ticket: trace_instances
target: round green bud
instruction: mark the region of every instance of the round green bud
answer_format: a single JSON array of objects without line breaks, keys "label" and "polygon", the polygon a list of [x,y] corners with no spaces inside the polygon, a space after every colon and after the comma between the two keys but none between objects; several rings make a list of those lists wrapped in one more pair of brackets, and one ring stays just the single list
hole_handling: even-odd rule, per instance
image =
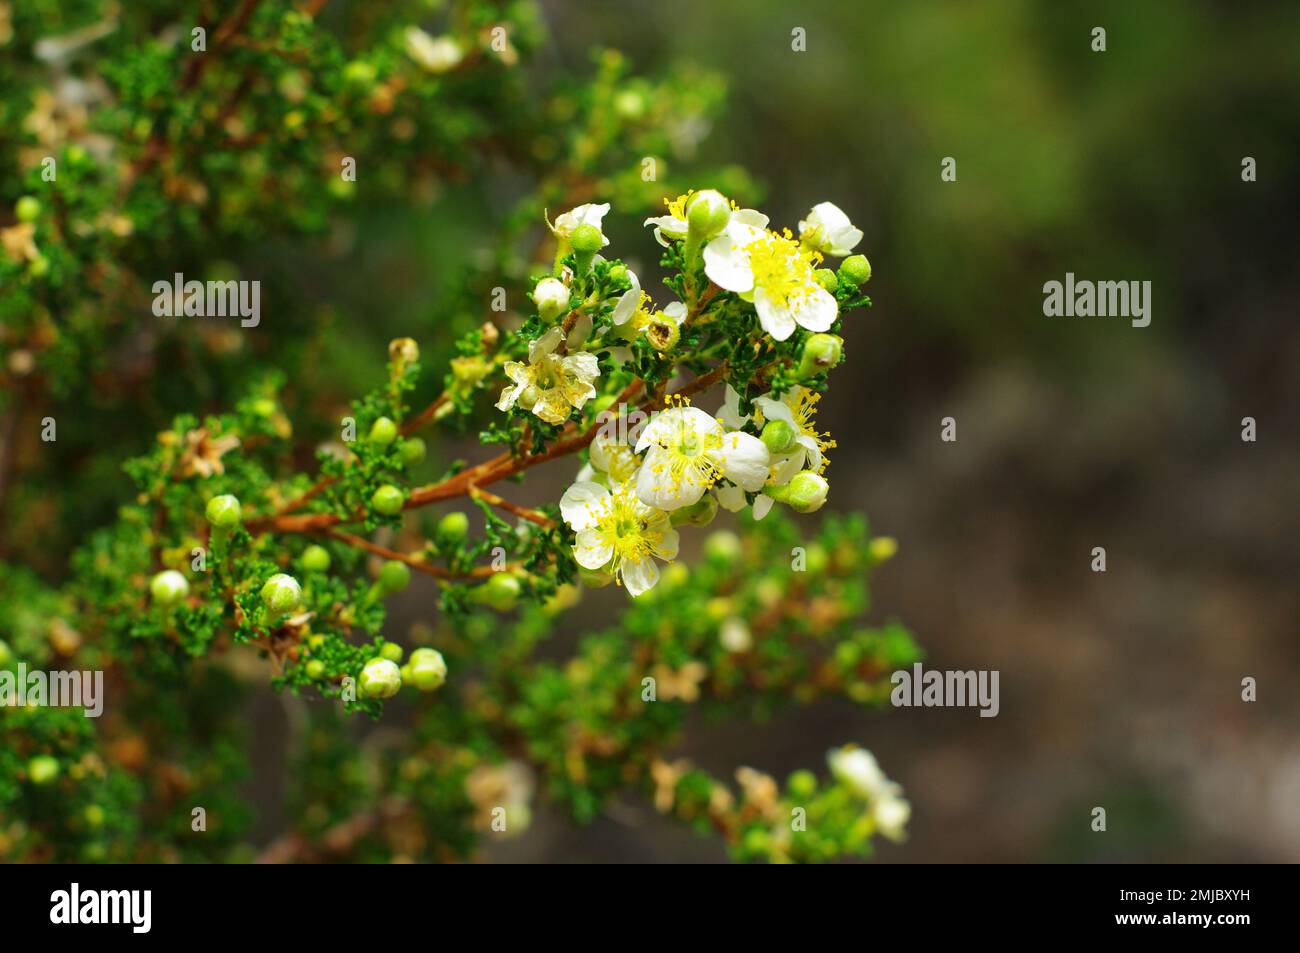
[{"label": "round green bud", "polygon": [[596,226],[584,223],[573,228],[568,237],[573,250],[581,255],[591,255],[601,250],[604,244],[604,238],[601,232]]},{"label": "round green bud", "polygon": [[817,788],[817,778],[812,772],[805,769],[795,770],[789,777],[787,787],[792,796],[801,799],[809,799],[815,795]]},{"label": "round green bud", "polygon": [[425,459],[427,450],[425,441],[419,437],[409,437],[403,440],[400,451],[400,455],[404,463],[408,465],[416,465]]},{"label": "round green bud", "polygon": [[806,379],[827,372],[840,362],[842,355],[842,339],[832,334],[818,333],[809,337],[804,346],[798,371],[801,378]]},{"label": "round green bud", "polygon": [[849,256],[842,261],[839,267],[838,276],[841,280],[846,281],[856,286],[864,284],[870,279],[872,271],[870,263],[865,256],[859,254]]},{"label": "round green bud", "polygon": [[475,600],[482,604],[499,611],[509,611],[514,608],[522,591],[522,586],[519,580],[509,572],[497,572],[474,591]]},{"label": "round green bud", "polygon": [[326,572],[330,568],[331,562],[330,553],[321,545],[311,545],[304,550],[300,558],[300,563],[304,570],[311,572]]},{"label": "round green bud", "polygon": [[390,516],[400,513],[405,502],[405,496],[399,488],[388,483],[378,488],[373,495],[371,501],[373,509],[380,514]]},{"label": "round green bud", "polygon": [[368,661],[362,669],[358,682],[359,693],[365,697],[386,699],[396,695],[400,689],[402,682],[400,669],[395,662],[387,658],[377,657]]},{"label": "round green bud", "polygon": [[430,692],[442,686],[446,680],[447,668],[445,660],[441,653],[431,648],[421,648],[412,653],[411,662],[411,681],[419,691]]},{"label": "round green bud", "polygon": [[740,538],[735,533],[728,530],[722,530],[711,534],[705,541],[703,550],[706,558],[721,561],[734,561],[742,555],[742,544]]},{"label": "round green bud", "polygon": [[235,496],[228,494],[212,497],[208,502],[205,511],[206,518],[210,524],[216,527],[228,529],[238,525],[242,518],[241,504]]},{"label": "round green bud", "polygon": [[391,560],[384,563],[378,575],[378,581],[381,588],[387,593],[396,593],[402,591],[409,585],[411,578],[411,571],[405,563],[395,560]]},{"label": "round green bud", "polygon": [[401,646],[396,643],[386,641],[380,650],[380,657],[391,661],[395,663],[400,663],[404,655],[404,651]]},{"label": "round green bud", "polygon": [[39,755],[30,759],[27,766],[29,778],[33,784],[42,785],[51,783],[59,776],[61,768],[58,760],[48,755]]},{"label": "round green bud", "polygon": [[441,548],[448,548],[457,545],[467,537],[469,528],[469,517],[464,513],[458,511],[445,514],[439,522],[435,533],[436,541]]},{"label": "round green bud", "polygon": [[408,662],[399,666],[399,669],[403,683],[405,684],[411,681],[413,673],[409,661]]},{"label": "round green bud", "polygon": [[320,634],[314,634],[308,638],[308,649],[313,652],[318,651],[325,645],[326,640],[324,635]]},{"label": "round green bud", "polygon": [[185,577],[179,572],[175,570],[165,570],[155,575],[152,579],[150,585],[150,590],[153,601],[160,605],[168,606],[176,604],[186,598],[189,593],[189,585]]},{"label": "round green bud", "polygon": [[34,278],[39,278],[48,273],[50,265],[49,259],[43,255],[38,255],[28,263],[27,270],[28,275]]},{"label": "round green bud", "polygon": [[346,82],[359,86],[368,87],[373,84],[377,75],[377,69],[370,63],[363,60],[353,60],[346,65],[343,72],[343,76]]},{"label": "round green bud", "polygon": [[18,221],[25,223],[34,222],[40,215],[42,208],[40,201],[32,196],[21,196],[15,204],[15,213]]},{"label": "round green bud", "polygon": [[389,417],[381,416],[373,422],[369,435],[369,442],[381,446],[391,445],[398,436],[398,429],[396,423]]},{"label": "round green bud", "polygon": [[835,272],[829,269],[821,268],[814,271],[814,276],[818,283],[826,290],[832,294],[835,294],[839,286],[839,282]]},{"label": "round green bud", "polygon": [[834,653],[835,662],[841,669],[850,670],[856,668],[861,659],[861,649],[856,643],[847,641],[837,644]]},{"label": "round green bud", "polygon": [[311,659],[304,668],[309,679],[315,680],[319,680],[325,675],[325,663],[317,659]]},{"label": "round green bud", "polygon": [[[545,277],[535,287],[531,296],[538,310],[539,316],[545,321],[553,321],[569,309],[570,291],[563,282],[553,277]],[[591,226],[581,226],[587,228],[595,229]]]},{"label": "round green bud", "polygon": [[0,667],[7,666],[13,658],[13,653],[8,643],[0,638]]},{"label": "round green bud", "polygon": [[746,832],[743,838],[743,845],[746,852],[750,854],[762,854],[767,852],[770,846],[770,837],[768,832],[761,828],[753,828]]},{"label": "round green bud", "polygon": [[264,585],[260,593],[264,605],[272,612],[278,614],[287,613],[298,607],[302,596],[300,584],[292,576],[281,573],[272,576]]},{"label": "round green bud", "polygon": [[794,447],[797,435],[794,428],[784,420],[772,419],[767,422],[761,434],[762,441],[772,455],[786,453]]},{"label": "round green bud", "polygon": [[718,506],[716,498],[710,494],[706,494],[695,503],[672,511],[670,516],[671,522],[675,525],[705,526],[711,523],[717,514]]},{"label": "round green bud", "polygon": [[86,822],[90,827],[97,828],[103,825],[106,818],[106,813],[102,807],[97,804],[91,804],[86,807],[83,812],[83,816]]},{"label": "round green bud", "polygon": [[611,267],[608,272],[608,277],[611,282],[620,284],[628,279],[628,270],[625,265],[620,263]]},{"label": "round green bud", "polygon": [[825,503],[829,490],[828,482],[820,475],[811,471],[803,471],[795,475],[788,484],[782,487],[770,487],[766,489],[767,494],[780,502],[784,502],[799,513],[811,513],[821,508]]},{"label": "round green bud", "polygon": [[811,542],[805,550],[805,570],[818,576],[830,567],[830,554],[826,547],[817,542]]},{"label": "round green bud", "polygon": [[73,144],[68,147],[66,151],[66,157],[71,164],[77,165],[85,161],[88,157],[88,152],[84,147],[78,144]]},{"label": "round green bud", "polygon": [[726,228],[731,216],[731,207],[727,198],[715,190],[707,189],[693,195],[686,203],[685,210],[690,237],[697,240],[706,241],[716,237]]},{"label": "round green bud", "polygon": [[252,411],[258,416],[264,418],[271,418],[278,410],[278,406],[275,400],[268,397],[261,397],[254,400],[251,407]]}]

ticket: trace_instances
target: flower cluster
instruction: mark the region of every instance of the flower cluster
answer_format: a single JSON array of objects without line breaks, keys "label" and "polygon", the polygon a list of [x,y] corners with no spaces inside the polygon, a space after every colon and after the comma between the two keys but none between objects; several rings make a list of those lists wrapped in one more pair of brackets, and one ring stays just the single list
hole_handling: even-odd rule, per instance
[{"label": "flower cluster", "polygon": [[799,225],[799,237],[769,228],[769,218],[710,189],[667,200],[667,214],[644,220],[666,251],[662,263],[681,272],[667,283],[678,295],[659,306],[633,271],[600,255],[610,244],[602,229],[610,204],[585,204],[559,215],[550,227],[557,244],[554,272],[537,280],[531,295],[538,317],[520,333],[527,338],[527,360],[508,360],[503,369],[510,381],[495,406],[507,412],[517,408],[555,427],[583,417],[584,408],[601,394],[602,373],[624,382],[630,368],[643,372],[639,390],[647,391],[645,375],[666,386],[683,366],[726,380],[724,401],[714,415],[694,405],[683,392],[666,393],[653,404],[649,418],[635,426],[613,409],[601,410],[583,469],[559,502],[562,518],[575,535],[573,555],[589,584],[618,580],[635,597],[652,588],[660,576],[659,561],[671,563],[678,553],[678,525],[709,524],[720,507],[735,513],[750,507],[760,520],[779,501],[804,514],[819,509],[827,501],[826,452],[836,444],[816,429],[815,408],[820,395],[806,384],[821,378],[842,359],[842,340],[831,332],[840,322],[841,304],[857,304],[857,288],[871,273],[862,255],[848,258],[838,273],[819,268],[825,255],[848,256],[863,237],[839,208],[827,201],[814,207]]}]

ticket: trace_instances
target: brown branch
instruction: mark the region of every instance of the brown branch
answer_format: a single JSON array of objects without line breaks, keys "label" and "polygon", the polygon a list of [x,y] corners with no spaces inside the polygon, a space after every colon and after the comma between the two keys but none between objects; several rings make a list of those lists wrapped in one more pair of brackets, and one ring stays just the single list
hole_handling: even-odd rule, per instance
[{"label": "brown branch", "polygon": [[468,494],[474,499],[481,499],[492,505],[549,529],[555,526],[555,522],[539,511],[520,506],[475,485],[470,485]]},{"label": "brown branch", "polygon": [[414,570],[438,579],[453,580],[487,578],[496,571],[491,566],[479,567],[467,572],[459,572],[432,565],[421,559],[384,547],[362,537],[328,528],[316,531],[345,544],[359,548],[386,559],[400,561]]}]

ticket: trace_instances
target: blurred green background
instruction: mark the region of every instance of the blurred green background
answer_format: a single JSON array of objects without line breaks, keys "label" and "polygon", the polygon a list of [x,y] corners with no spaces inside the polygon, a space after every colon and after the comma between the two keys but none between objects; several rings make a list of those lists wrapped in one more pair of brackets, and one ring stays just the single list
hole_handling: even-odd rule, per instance
[{"label": "blurred green background", "polygon": [[[906,620],[938,669],[1000,669],[1002,714],[982,720],[974,710],[903,709],[864,714],[848,706],[790,711],[766,728],[701,726],[685,754],[722,773],[741,763],[780,772],[819,760],[824,749],[852,738],[871,748],[915,804],[909,844],[882,847],[881,861],[1300,861],[1300,546],[1300,489],[1297,181],[1300,175],[1300,6],[1217,3],[715,2],[544,3],[554,39],[547,55],[555,69],[578,65],[592,45],[624,49],[642,71],[685,58],[721,72],[730,82],[729,111],[699,147],[707,161],[743,161],[766,186],[765,211],[790,226],[817,200],[836,201],[865,232],[875,307],[845,331],[848,364],[836,373],[821,415],[840,442],[830,470],[833,508],[866,511],[875,530],[899,537],[901,553],[878,577],[874,615]],[[632,805],[586,832],[549,824],[497,853],[512,859],[721,859],[722,851]],[[1044,318],[1042,285],[1070,271],[1080,278],[1152,281],[1152,325],[1134,329],[1125,318]],[[615,222],[611,233],[622,254],[632,254],[638,222]],[[1259,701],[1241,701],[1241,678],[1259,679]],[[957,419],[957,443],[939,441],[943,416]],[[1107,573],[1090,571],[1092,547],[1107,548]],[[1107,808],[1108,831],[1090,831],[1092,807]],[[1257,419],[1258,441],[1241,441],[1242,417]],[[957,182],[940,181],[943,157],[957,159]],[[1257,160],[1257,182],[1241,181],[1244,156]],[[1091,50],[1093,26],[1106,28],[1107,51]],[[806,30],[807,52],[791,51],[793,28]]]}]

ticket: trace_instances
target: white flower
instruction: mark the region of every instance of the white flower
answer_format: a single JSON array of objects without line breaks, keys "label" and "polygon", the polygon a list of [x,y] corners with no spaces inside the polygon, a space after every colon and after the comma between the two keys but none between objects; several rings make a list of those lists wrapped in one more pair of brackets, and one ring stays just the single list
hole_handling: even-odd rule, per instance
[{"label": "white flower", "polygon": [[832,775],[854,794],[865,800],[870,800],[890,791],[893,783],[889,781],[879,766],[877,760],[871,752],[853,745],[847,745],[841,748],[830,751],[827,758]]},{"label": "white flower", "polygon": [[588,203],[577,207],[558,216],[552,226],[552,231],[562,240],[567,241],[574,229],[581,225],[590,225],[602,231],[602,245],[609,245],[609,239],[603,235],[602,224],[603,217],[610,211],[610,203],[592,204]]},{"label": "white flower", "polygon": [[505,374],[514,382],[504,388],[496,405],[503,412],[518,403],[547,423],[558,424],[568,419],[573,409],[580,409],[596,392],[591,382],[599,375],[598,360],[594,354],[582,352],[561,357],[554,354],[564,334],[559,327],[551,329],[530,343],[528,364],[512,361],[504,365]]},{"label": "white flower", "polygon": [[577,533],[573,556],[580,566],[589,570],[605,570],[616,575],[632,596],[637,596],[653,587],[660,578],[656,558],[669,562],[677,557],[678,533],[672,528],[668,515],[662,511],[646,505],[639,500],[631,483],[621,484],[613,491],[595,482],[577,482],[566,491],[560,502],[562,518]]},{"label": "white flower", "polygon": [[695,504],[708,489],[725,477],[743,489],[757,491],[768,476],[769,452],[760,439],[745,433],[726,433],[721,424],[703,410],[689,406],[675,406],[656,415],[643,429],[636,446],[637,452],[648,451],[637,479],[637,492],[644,503],[667,511]]},{"label": "white flower", "polygon": [[873,805],[872,812],[877,828],[884,837],[900,843],[906,836],[906,827],[911,815],[911,806],[907,800],[892,793],[878,798]]},{"label": "white flower", "polygon": [[729,430],[738,430],[743,428],[750,419],[749,415],[740,416],[739,409],[740,394],[728,383],[725,387],[723,404],[715,415],[720,422]]},{"label": "white flower", "polygon": [[807,217],[799,223],[800,239],[814,250],[837,257],[847,256],[863,237],[863,232],[852,225],[847,215],[831,202],[823,202],[813,207]]},{"label": "white flower", "polygon": [[724,233],[705,245],[704,258],[706,275],[722,288],[752,299],[762,327],[776,340],[785,341],[798,326],[817,332],[827,331],[837,318],[837,301],[816,279],[814,272],[818,257],[816,252],[806,249],[788,235],[778,235],[746,220],[737,211]]},{"label": "white flower", "polygon": [[456,67],[460,62],[463,56],[461,49],[454,39],[446,36],[434,38],[424,31],[413,25],[406,29],[404,36],[406,52],[423,68],[434,73],[445,73]]}]

